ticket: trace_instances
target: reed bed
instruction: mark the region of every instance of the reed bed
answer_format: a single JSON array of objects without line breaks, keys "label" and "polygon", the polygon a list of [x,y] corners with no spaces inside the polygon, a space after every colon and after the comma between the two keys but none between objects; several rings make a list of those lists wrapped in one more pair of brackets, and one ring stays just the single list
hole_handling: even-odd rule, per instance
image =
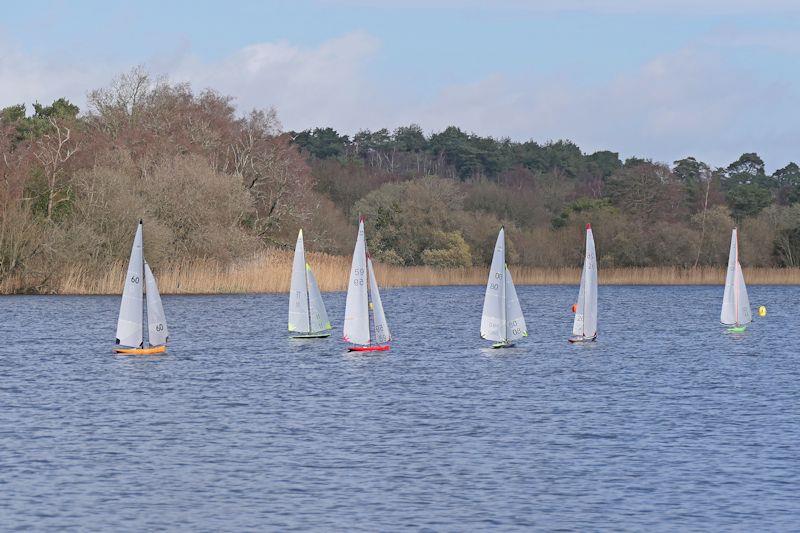
[{"label": "reed bed", "polygon": [[[271,250],[229,265],[209,260],[198,260],[178,262],[154,269],[162,294],[279,293],[289,291],[292,252]],[[726,269],[706,267],[689,269],[671,267],[644,267],[640,268],[605,268],[600,270],[599,282],[604,285],[723,285]],[[484,285],[487,278],[487,267],[453,268],[445,269],[422,266],[404,267],[377,263],[376,268],[379,284],[383,287],[466,285]],[[121,262],[101,273],[90,272],[80,266],[66,267],[63,271],[56,273],[46,286],[37,291],[64,294],[120,294],[127,265]],[[310,252],[307,258],[323,291],[341,291],[346,289],[351,258]],[[580,268],[539,268],[511,266],[516,285],[579,284]],[[800,269],[758,268],[745,268],[747,284],[800,285]],[[36,291],[24,286],[21,280],[11,278],[0,284],[0,294]]]}]

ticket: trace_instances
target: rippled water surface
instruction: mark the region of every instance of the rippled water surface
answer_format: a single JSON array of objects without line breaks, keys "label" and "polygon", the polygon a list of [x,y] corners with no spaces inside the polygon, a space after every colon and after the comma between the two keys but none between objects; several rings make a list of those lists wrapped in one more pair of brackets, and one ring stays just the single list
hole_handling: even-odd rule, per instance
[{"label": "rippled water surface", "polygon": [[[718,323],[722,287],[600,287],[600,341],[588,346],[568,346],[575,287],[518,287],[531,336],[510,350],[491,351],[478,336],[483,288],[477,287],[386,289],[383,302],[396,339],[392,351],[376,355],[347,355],[338,328],[329,340],[292,342],[285,333],[286,297],[270,295],[164,296],[172,339],[168,354],[156,357],[111,355],[119,297],[3,297],[0,305],[0,529],[207,530],[313,530],[648,529],[796,529],[800,521],[800,370],[797,336],[800,287],[753,287],[751,302],[770,309],[741,336],[726,334]],[[344,293],[324,295],[335,326],[342,324]]]}]

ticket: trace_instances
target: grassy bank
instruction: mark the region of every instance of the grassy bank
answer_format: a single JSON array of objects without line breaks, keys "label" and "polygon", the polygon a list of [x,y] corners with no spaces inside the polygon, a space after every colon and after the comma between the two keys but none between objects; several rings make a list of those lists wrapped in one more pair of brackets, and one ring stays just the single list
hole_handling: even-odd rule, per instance
[{"label": "grassy bank", "polygon": [[[292,256],[290,252],[270,251],[232,265],[222,265],[216,262],[200,260],[175,264],[155,269],[161,293],[168,294],[269,293],[286,292],[289,286]],[[685,269],[669,267],[648,267],[644,268],[608,268],[600,270],[600,283],[606,285],[687,285],[724,284],[725,268],[707,268]],[[482,285],[486,283],[487,267],[440,269],[422,266],[408,267],[376,265],[380,286],[386,287],[457,285]],[[119,263],[100,275],[91,273],[80,267],[68,267],[57,273],[38,291],[61,294],[118,294],[121,290],[126,264]],[[346,290],[351,258],[312,253],[307,256],[323,291]],[[511,266],[516,285],[578,284],[580,276],[579,268],[538,268]],[[800,285],[800,269],[745,268],[745,276],[748,284]],[[22,280],[12,278],[0,283],[0,294],[36,292],[35,288],[27,287]]]}]

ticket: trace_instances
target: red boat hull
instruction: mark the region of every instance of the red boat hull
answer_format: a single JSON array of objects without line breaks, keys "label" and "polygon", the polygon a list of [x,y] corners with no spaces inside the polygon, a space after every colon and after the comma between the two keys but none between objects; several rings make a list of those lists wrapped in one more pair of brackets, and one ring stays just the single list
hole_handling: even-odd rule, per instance
[{"label": "red boat hull", "polygon": [[390,345],[376,345],[374,346],[352,346],[348,348],[348,351],[353,352],[367,352],[382,351],[386,351],[390,350]]}]

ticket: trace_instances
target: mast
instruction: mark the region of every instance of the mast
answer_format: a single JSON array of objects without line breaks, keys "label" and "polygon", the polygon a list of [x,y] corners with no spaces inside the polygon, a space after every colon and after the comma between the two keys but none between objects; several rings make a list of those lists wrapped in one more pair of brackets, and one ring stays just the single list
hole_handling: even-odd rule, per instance
[{"label": "mast", "polygon": [[734,274],[734,295],[735,315],[736,317],[735,324],[738,328],[739,324],[739,294],[737,278],[738,273],[738,269],[737,267],[739,263],[738,256],[738,230],[735,226],[734,231],[735,249]]},{"label": "mast", "polygon": [[[146,260],[144,256],[144,247],[143,224],[143,220],[144,219],[140,218],[140,223],[142,230],[142,279],[143,283],[140,284],[143,296],[142,299],[142,312],[140,318],[142,322],[142,328],[144,331],[144,326],[146,314],[148,312],[149,305],[147,305],[146,296],[147,296],[146,285],[146,277],[145,270]],[[141,347],[145,346],[144,345],[144,339],[142,339]],[[149,331],[148,333],[148,344],[149,342]]]},{"label": "mast", "polygon": [[305,279],[306,291],[306,298],[307,312],[309,328],[309,333],[313,333],[311,325],[311,315],[310,294],[310,290],[308,276],[308,267],[306,261],[305,252],[303,248],[303,267]]},{"label": "mast", "polygon": [[[585,339],[586,333],[585,327],[586,323],[586,294],[588,291],[584,286],[583,295],[583,305],[582,309],[583,309],[582,335]],[[585,248],[585,256],[589,254],[588,253],[588,232],[591,226],[587,223],[586,227]],[[586,278],[587,262],[585,257],[584,264],[584,274],[581,281],[585,284],[586,282]]]},{"label": "mast", "polygon": [[[367,299],[367,304],[368,308],[367,319],[369,321],[371,316],[373,331],[373,337],[377,340],[377,324],[374,317],[374,304],[372,301],[372,292],[370,289],[370,270],[368,266],[370,257],[367,248],[365,234],[364,237],[364,247],[366,271]],[[359,221],[363,222],[364,218],[362,214]],[[370,338],[368,344],[372,344],[372,338]],[[369,332],[369,323],[367,329]]]},{"label": "mast", "polygon": [[[507,269],[505,249],[505,237],[504,235],[503,250],[503,261],[502,284],[502,303],[501,307],[502,317],[502,321],[504,325],[504,331],[505,335],[504,342],[508,342],[509,337],[508,330],[506,303],[506,273]],[[504,230],[504,226],[501,226],[501,230]]]}]

